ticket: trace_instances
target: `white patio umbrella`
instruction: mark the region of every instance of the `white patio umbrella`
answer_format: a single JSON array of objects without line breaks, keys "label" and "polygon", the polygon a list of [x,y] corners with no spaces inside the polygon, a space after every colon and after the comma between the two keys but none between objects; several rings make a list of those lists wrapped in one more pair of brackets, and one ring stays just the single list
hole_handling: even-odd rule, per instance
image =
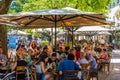
[{"label": "white patio umbrella", "polygon": [[82,27],[75,31],[80,32],[91,32],[98,31],[96,32],[103,31],[110,31],[110,29],[101,27],[99,26],[86,26]]},{"label": "white patio umbrella", "polygon": [[96,34],[101,35],[111,35],[111,33],[109,32],[99,32]]},{"label": "white patio umbrella", "polygon": [[101,25],[107,25],[111,23],[106,22],[105,16],[104,15],[92,12],[85,12],[75,9],[67,7],[68,8],[57,9],[41,10],[32,11],[28,12],[25,12],[14,14],[0,15],[0,24],[3,24],[12,26],[20,28],[28,29],[29,28],[48,28],[55,27],[55,50],[57,46],[56,45],[57,41],[56,43],[56,28],[59,27],[63,26],[64,27],[73,27],[84,26]]}]

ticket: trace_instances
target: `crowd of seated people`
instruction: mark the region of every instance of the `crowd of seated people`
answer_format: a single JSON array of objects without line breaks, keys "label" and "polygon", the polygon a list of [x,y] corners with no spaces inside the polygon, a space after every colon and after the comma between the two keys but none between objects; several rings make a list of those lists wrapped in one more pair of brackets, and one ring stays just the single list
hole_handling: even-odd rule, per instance
[{"label": "crowd of seated people", "polygon": [[[32,41],[28,50],[25,45],[20,45],[16,50],[16,58],[13,64],[11,61],[11,71],[16,71],[16,68],[19,66],[25,66],[31,68],[29,69],[35,68],[36,70],[36,74],[37,80],[50,80],[50,79],[46,78],[49,77],[51,78],[51,80],[55,80],[57,79],[50,77],[53,76],[52,74],[50,75],[49,75],[45,73],[55,73],[59,75],[59,79],[62,80],[64,80],[64,77],[62,76],[64,71],[75,70],[82,71],[82,64],[90,64],[90,68],[92,72],[93,70],[95,73],[97,69],[98,71],[99,65],[101,69],[102,67],[101,63],[102,64],[105,63],[109,63],[110,59],[110,55],[107,50],[109,46],[104,44],[94,45],[94,43],[88,42],[84,43],[80,45],[76,45],[75,47],[71,48],[69,47],[71,46],[67,46],[61,45],[56,48],[56,49],[50,45],[46,45],[42,48],[39,44],[38,46],[35,41]],[[2,54],[2,49],[0,46],[0,66],[6,66],[8,60],[6,56]],[[19,75],[18,80],[21,79],[23,80],[25,77],[25,75]]]}]

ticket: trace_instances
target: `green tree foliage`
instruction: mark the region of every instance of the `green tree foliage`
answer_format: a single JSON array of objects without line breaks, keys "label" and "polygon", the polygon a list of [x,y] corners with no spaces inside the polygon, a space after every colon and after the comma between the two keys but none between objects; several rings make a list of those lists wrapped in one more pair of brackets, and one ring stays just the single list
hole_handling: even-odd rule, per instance
[{"label": "green tree foliage", "polygon": [[24,4],[23,9],[24,11],[28,11],[42,9],[56,8],[71,7],[85,11],[89,11],[103,13],[107,13],[109,5],[112,0],[29,0],[28,3]]},{"label": "green tree foliage", "polygon": [[33,29],[35,30],[29,29],[24,30],[28,33],[32,34],[33,36],[40,37],[40,32],[39,34],[38,29]]},{"label": "green tree foliage", "polygon": [[43,9],[57,8],[70,7],[82,10],[83,11],[89,11],[103,13],[107,13],[110,2],[114,1],[112,0],[13,0],[13,1],[10,8],[9,12],[12,13],[24,11],[40,10]]},{"label": "green tree foliage", "polygon": [[7,13],[13,13],[22,12],[23,10],[23,5],[27,3],[29,1],[27,0],[13,0],[9,9],[9,12]]}]

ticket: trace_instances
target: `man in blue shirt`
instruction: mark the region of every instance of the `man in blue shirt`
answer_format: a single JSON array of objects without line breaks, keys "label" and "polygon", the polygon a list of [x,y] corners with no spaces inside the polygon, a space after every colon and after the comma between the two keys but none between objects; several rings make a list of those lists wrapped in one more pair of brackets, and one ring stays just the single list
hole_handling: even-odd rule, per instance
[{"label": "man in blue shirt", "polygon": [[62,75],[62,71],[73,70],[77,70],[81,68],[81,66],[80,66],[76,63],[73,61],[75,57],[73,54],[68,54],[68,55],[67,59],[64,60],[59,64],[58,69],[60,75]]}]

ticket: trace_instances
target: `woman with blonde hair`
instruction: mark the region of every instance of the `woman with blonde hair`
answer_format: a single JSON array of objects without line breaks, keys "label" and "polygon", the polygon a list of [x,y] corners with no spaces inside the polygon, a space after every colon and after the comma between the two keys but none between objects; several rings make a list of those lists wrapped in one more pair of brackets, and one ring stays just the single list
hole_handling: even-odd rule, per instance
[{"label": "woman with blonde hair", "polygon": [[92,45],[90,45],[89,52],[92,56],[97,56],[96,51],[95,53],[94,46]]},{"label": "woman with blonde hair", "polygon": [[88,64],[89,63],[85,57],[86,55],[86,53],[82,52],[81,51],[80,59],[77,61],[81,64]]},{"label": "woman with blonde hair", "polygon": [[53,46],[49,44],[47,45],[48,49],[48,53],[47,51],[48,55],[49,55],[53,52],[52,47]]},{"label": "woman with blonde hair", "polygon": [[[27,66],[28,64],[25,60],[27,56],[27,53],[23,53],[19,54],[19,60],[17,57],[17,61],[13,64],[11,64],[11,70],[14,71],[15,70],[17,66]],[[20,74],[19,76],[18,74],[18,79],[24,80],[25,78],[25,74]]]}]

